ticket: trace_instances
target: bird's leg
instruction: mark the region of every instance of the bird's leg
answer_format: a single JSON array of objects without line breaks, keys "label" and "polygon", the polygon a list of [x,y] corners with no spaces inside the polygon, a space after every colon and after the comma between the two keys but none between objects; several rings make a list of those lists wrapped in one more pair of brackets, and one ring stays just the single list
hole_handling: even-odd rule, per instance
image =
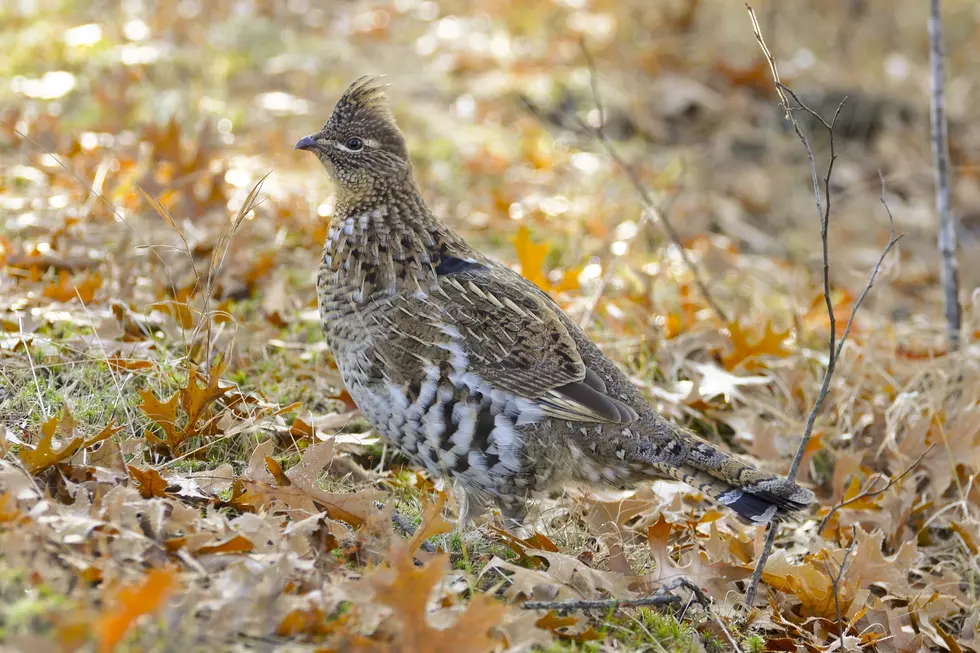
[{"label": "bird's leg", "polygon": [[533,530],[523,524],[528,514],[528,508],[526,500],[518,498],[513,498],[509,501],[503,500],[498,500],[497,502],[500,509],[504,527],[509,533],[521,539],[526,539],[533,534]]}]

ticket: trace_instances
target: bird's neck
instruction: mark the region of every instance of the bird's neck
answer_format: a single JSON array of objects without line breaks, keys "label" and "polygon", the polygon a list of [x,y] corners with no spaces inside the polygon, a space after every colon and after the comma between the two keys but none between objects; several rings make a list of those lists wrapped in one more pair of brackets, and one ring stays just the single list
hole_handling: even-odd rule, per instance
[{"label": "bird's neck", "polygon": [[365,301],[379,292],[391,294],[402,291],[413,293],[429,293],[436,283],[435,267],[444,255],[457,256],[468,248],[462,240],[431,213],[414,183],[390,187],[375,187],[369,193],[340,195],[328,232],[321,268],[323,282],[343,286],[349,290],[354,301]]}]

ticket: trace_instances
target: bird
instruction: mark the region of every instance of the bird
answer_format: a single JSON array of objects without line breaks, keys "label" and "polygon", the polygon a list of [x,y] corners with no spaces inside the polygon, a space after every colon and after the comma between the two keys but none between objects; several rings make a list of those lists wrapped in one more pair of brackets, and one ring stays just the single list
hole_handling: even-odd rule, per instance
[{"label": "bird", "polygon": [[789,517],[813,503],[814,493],[790,480],[754,467],[658,414],[619,367],[606,356],[548,294],[510,268],[477,251],[429,210],[415,180],[406,141],[388,106],[384,87],[376,76],[357,79],[345,90],[322,129],[299,140],[293,149],[314,153],[334,183],[335,203],[316,277],[318,308],[326,343],[351,397],[377,431],[413,463],[452,483],[459,501],[459,526],[464,529],[495,506],[508,529],[521,529],[534,499],[569,485],[623,488],[663,478],[686,483],[754,525]]}]

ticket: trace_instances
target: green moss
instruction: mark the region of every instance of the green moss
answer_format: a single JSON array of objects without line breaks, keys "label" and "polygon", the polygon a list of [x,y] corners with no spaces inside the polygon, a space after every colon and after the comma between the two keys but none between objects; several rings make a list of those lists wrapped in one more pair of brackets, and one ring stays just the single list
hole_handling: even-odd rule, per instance
[{"label": "green moss", "polygon": [[[634,611],[632,618],[619,619],[610,615],[602,624],[592,626],[599,633],[605,636],[603,640],[589,642],[557,641],[547,648],[542,650],[546,653],[597,653],[608,650],[637,651],[650,651],[674,653],[691,653],[700,650],[697,637],[692,627],[679,621],[669,614],[663,614],[647,608],[639,608]],[[613,638],[620,646],[610,650],[608,646],[608,637]],[[709,648],[706,643],[706,650],[725,650]]]},{"label": "green moss", "polygon": [[697,650],[694,630],[690,626],[679,621],[671,615],[662,613],[649,608],[638,608],[634,616],[635,623],[639,626],[638,633],[643,635],[635,640],[639,643],[654,642],[669,651],[679,653]]}]

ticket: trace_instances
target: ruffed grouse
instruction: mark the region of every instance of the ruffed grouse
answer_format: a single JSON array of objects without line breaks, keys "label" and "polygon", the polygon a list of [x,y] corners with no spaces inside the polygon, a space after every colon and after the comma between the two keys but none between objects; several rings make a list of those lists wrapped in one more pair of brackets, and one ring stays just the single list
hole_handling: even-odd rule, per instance
[{"label": "ruffed grouse", "polygon": [[319,311],[327,342],[351,396],[377,430],[414,461],[435,475],[454,479],[462,499],[462,525],[496,502],[511,527],[523,522],[531,493],[577,483],[622,486],[660,477],[690,484],[751,522],[760,523],[807,506],[814,498],[811,491],[740,461],[663,418],[651,408],[627,378],[544,292],[512,270],[480,254],[432,214],[421,196],[414,179],[406,143],[386,106],[384,93],[372,78],[361,78],[347,89],[321,131],[301,139],[294,147],[315,153],[336,184],[337,198],[317,277]]}]

